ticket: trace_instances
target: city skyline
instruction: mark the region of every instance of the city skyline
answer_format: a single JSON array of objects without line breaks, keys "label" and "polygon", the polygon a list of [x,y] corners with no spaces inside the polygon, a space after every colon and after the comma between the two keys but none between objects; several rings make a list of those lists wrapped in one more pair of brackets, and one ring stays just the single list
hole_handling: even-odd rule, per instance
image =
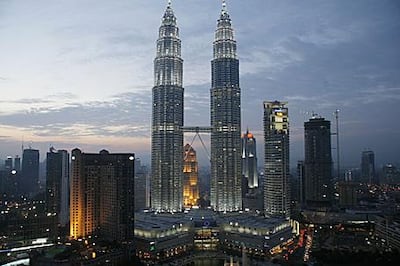
[{"label": "city skyline", "polygon": [[[4,37],[0,45],[0,87],[2,91],[0,117],[1,158],[19,153],[22,141],[41,151],[41,160],[50,146],[70,150],[75,147],[95,153],[103,148],[115,151],[132,150],[147,163],[150,159],[151,90],[153,83],[152,67],[157,28],[167,1],[121,1],[114,3],[95,1],[62,1],[55,4],[45,0],[34,3],[12,1],[0,3],[0,32]],[[254,0],[251,5],[243,5],[233,0],[228,2],[228,9],[234,20],[237,41],[240,45],[239,50],[242,96],[242,128],[249,127],[257,139],[262,139],[262,100],[287,100],[291,113],[291,165],[303,157],[303,123],[313,111],[331,120],[330,114],[336,109],[340,109],[342,163],[360,166],[359,154],[366,149],[375,151],[377,167],[387,162],[397,163],[400,127],[394,122],[400,111],[396,104],[400,98],[399,51],[400,39],[396,34],[400,26],[398,14],[399,4],[394,1],[362,1],[322,3],[311,1],[300,3]],[[209,125],[209,113],[210,65],[213,35],[221,5],[220,1],[173,1],[181,32],[183,56],[185,60],[185,125]],[[261,161],[263,149],[262,145],[258,150]],[[384,115],[377,117],[384,106]]]}]

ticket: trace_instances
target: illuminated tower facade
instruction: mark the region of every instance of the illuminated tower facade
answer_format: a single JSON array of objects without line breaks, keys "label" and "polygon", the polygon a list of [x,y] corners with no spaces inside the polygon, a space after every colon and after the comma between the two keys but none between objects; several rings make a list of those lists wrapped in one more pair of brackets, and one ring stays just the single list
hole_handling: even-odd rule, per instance
[{"label": "illuminated tower facade", "polygon": [[182,188],[183,174],[183,160],[182,156],[183,146],[183,137],[184,105],[183,107],[184,89],[182,86],[183,74],[183,61],[181,58],[181,42],[179,38],[179,30],[176,22],[176,18],[169,2],[163,17],[161,26],[159,29],[159,37],[157,41],[157,53],[154,63],[154,73],[155,83],[152,92],[153,101],[152,114],[152,140],[151,161],[152,165],[151,184],[151,208],[157,211],[181,211],[183,206],[183,192]]},{"label": "illuminated tower facade", "polygon": [[190,144],[186,144],[184,148],[184,157],[183,168],[184,178],[183,191],[184,207],[187,208],[198,205],[199,194],[198,173],[198,163],[197,159],[196,152]]},{"label": "illuminated tower facade", "polygon": [[215,211],[237,211],[242,209],[241,176],[242,178],[241,165],[241,97],[239,83],[239,61],[237,58],[237,49],[230,17],[227,11],[225,1],[217,23],[217,27],[213,44],[212,77],[212,87],[210,91],[211,97],[211,172],[211,205]]},{"label": "illuminated tower facade", "polygon": [[71,156],[71,184],[70,211],[70,236],[75,239],[93,236],[94,234],[106,239],[119,241],[128,240],[133,237],[134,223],[133,219],[134,207],[134,162],[135,158],[133,153],[125,153],[111,154],[107,151],[103,150],[98,154],[83,153],[78,149],[73,149]]},{"label": "illuminated tower facade", "polygon": [[264,190],[264,204],[265,214],[268,216],[290,218],[289,181],[289,127],[287,102],[273,101],[275,102],[264,102],[264,138],[265,144],[264,163],[265,169],[264,173],[265,177]]},{"label": "illuminated tower facade", "polygon": [[242,136],[242,173],[244,177],[247,182],[247,188],[253,189],[258,187],[258,180],[257,163],[256,140],[252,133],[248,131]]}]

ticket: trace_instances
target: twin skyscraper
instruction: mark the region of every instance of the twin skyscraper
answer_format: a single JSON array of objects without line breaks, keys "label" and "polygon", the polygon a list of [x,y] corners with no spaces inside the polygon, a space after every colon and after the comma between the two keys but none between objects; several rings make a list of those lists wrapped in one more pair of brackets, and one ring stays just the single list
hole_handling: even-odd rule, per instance
[{"label": "twin skyscraper", "polygon": [[[152,119],[152,134],[151,161],[152,165],[151,182],[151,208],[157,211],[181,211],[183,207],[183,153],[184,114],[183,62],[181,55],[181,41],[179,37],[179,30],[173,10],[169,0],[159,31],[159,37],[157,41],[157,53],[154,63],[154,75],[155,81],[152,93],[153,98]],[[241,173],[241,95],[239,83],[239,62],[236,51],[236,43],[230,17],[227,11],[225,0],[223,2],[222,9],[217,24],[213,46],[212,74],[210,95],[211,99],[210,107],[211,121],[211,127],[203,127],[203,130],[211,133],[211,188],[210,195],[212,208],[217,211],[237,211],[242,209]]]}]

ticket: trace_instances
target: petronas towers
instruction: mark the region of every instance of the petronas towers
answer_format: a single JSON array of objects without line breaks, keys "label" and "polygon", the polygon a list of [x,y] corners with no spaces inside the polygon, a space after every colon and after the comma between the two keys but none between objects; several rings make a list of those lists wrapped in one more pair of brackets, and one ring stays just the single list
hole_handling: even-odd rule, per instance
[{"label": "petronas towers", "polygon": [[236,42],[231,24],[231,20],[224,3],[218,23],[213,46],[212,75],[212,87],[210,91],[211,97],[211,191],[211,206],[218,211],[237,211],[242,209],[241,186],[241,101],[239,82],[239,63],[236,52]]},{"label": "petronas towers", "polygon": [[[182,82],[183,78],[183,61],[181,57],[181,43],[175,16],[169,0],[159,31],[159,37],[157,41],[157,53],[154,63],[154,75],[155,81],[153,89],[151,163],[152,161],[151,198],[151,206],[153,210],[174,212],[181,211],[183,206],[183,152],[184,90]],[[211,132],[211,207],[217,211],[237,211],[242,209],[241,186],[241,119],[239,76],[239,63],[236,53],[236,46],[230,17],[227,11],[225,0],[218,21],[213,45],[214,53],[212,63],[211,110],[211,127],[207,127],[207,132]]]},{"label": "petronas towers", "polygon": [[152,130],[152,146],[151,154],[152,168],[151,191],[151,204],[152,208],[158,211],[181,211],[183,204],[183,160],[182,156],[183,150],[183,124],[184,112],[183,102],[184,96],[183,81],[183,61],[181,58],[181,42],[179,38],[179,30],[176,22],[176,18],[169,2],[162,20],[162,24],[159,30],[159,37],[157,41],[157,55],[154,61],[154,73],[155,83],[153,89]]}]

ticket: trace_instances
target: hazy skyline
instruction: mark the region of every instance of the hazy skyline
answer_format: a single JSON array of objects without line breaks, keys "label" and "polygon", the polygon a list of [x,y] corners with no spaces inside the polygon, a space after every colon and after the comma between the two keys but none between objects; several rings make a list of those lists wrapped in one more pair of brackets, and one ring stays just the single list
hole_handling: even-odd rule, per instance
[{"label": "hazy skyline", "polygon": [[[150,160],[151,92],[153,85],[153,60],[155,56],[158,30],[167,1],[150,0],[128,0],[112,1],[100,0],[36,1],[6,0],[0,2],[0,146],[0,160],[9,155],[20,154],[21,141],[40,149],[42,159],[51,144],[58,149],[80,148],[85,152],[97,152],[104,148],[114,152],[134,152],[146,162]],[[264,100],[288,101],[290,122],[291,164],[303,158],[303,123],[313,111],[334,122],[334,109],[340,109],[341,157],[343,166],[360,164],[362,151],[369,148],[375,151],[377,167],[386,162],[400,163],[400,124],[397,119],[400,113],[400,3],[395,0],[279,1],[267,0],[227,1],[237,39],[242,95],[242,133],[248,128],[257,138],[259,159],[263,159],[262,104]],[[174,0],[172,4],[178,20],[182,42],[182,57],[184,61],[185,125],[209,125],[209,98],[212,45],[217,19],[221,9],[221,0]],[[198,143],[194,146],[200,158],[206,157]],[[187,142],[191,141],[192,136],[187,135]]]}]

